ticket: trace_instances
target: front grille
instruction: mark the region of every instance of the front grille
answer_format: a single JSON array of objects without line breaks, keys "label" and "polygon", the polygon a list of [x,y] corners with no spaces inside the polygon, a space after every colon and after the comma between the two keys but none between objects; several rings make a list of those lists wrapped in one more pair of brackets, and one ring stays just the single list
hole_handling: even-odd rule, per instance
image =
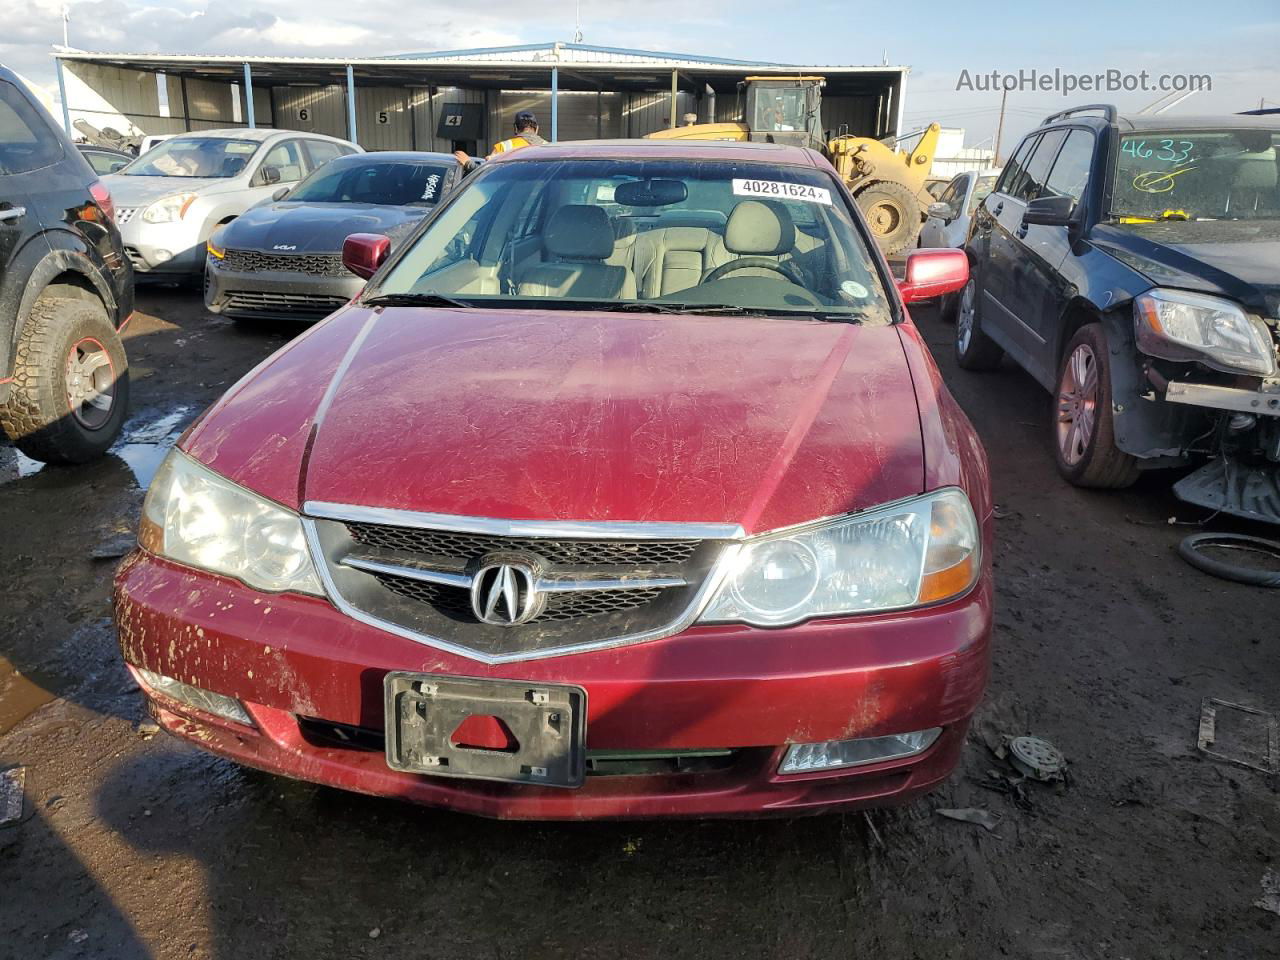
[{"label": "front grille", "polygon": [[125,252],[136,272],[137,271],[147,271],[149,267],[139,251],[135,248],[131,246],[125,246]]},{"label": "front grille", "polygon": [[297,273],[317,277],[345,277],[349,275],[343,264],[341,254],[287,254],[249,250],[227,249],[221,262],[225,269],[236,272],[262,272],[271,271]]},{"label": "front grille", "polygon": [[[362,520],[314,519],[331,580],[343,600],[356,611],[402,628],[429,644],[437,641],[496,660],[525,659],[607,642],[625,642],[670,634],[686,625],[705,582],[726,545],[721,539],[509,536],[485,532],[428,529]],[[535,615],[518,624],[484,622],[472,607],[472,578],[499,562],[521,564],[530,578],[520,584],[522,600],[533,589]]]},{"label": "front grille", "polygon": [[466,532],[431,530],[360,523],[347,523],[352,538],[363,545],[467,562],[500,550],[521,550],[536,553],[551,563],[578,566],[627,565],[645,566],[686,563],[697,549],[698,541],[681,540],[623,541],[579,539],[512,538]]},{"label": "front grille", "polygon": [[115,210],[115,222],[119,225],[128,224],[141,209],[140,207],[117,207]]},{"label": "front grille", "polygon": [[344,305],[348,301],[342,297],[305,294],[288,294],[260,291],[234,291],[228,297],[222,309],[238,312],[293,316],[319,319],[327,316]]}]

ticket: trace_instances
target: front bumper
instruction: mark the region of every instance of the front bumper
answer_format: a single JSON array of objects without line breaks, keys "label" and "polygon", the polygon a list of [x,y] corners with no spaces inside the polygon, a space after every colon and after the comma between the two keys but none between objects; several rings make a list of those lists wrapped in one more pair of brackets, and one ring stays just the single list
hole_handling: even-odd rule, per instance
[{"label": "front bumper", "polygon": [[206,249],[201,235],[204,225],[194,219],[163,223],[150,223],[141,218],[146,206],[135,208],[123,208],[118,211],[118,221],[123,243],[136,275],[187,276],[199,273],[202,268]]},{"label": "front bumper", "polygon": [[[792,814],[902,803],[938,785],[956,766],[969,721],[988,682],[991,605],[990,571],[970,595],[937,608],[769,630],[735,626],[700,626],[660,641],[493,667],[369,627],[342,614],[323,598],[259,593],[229,579],[186,569],[138,551],[127,559],[116,576],[115,601],[121,647],[127,664],[241,699],[257,729],[212,717],[150,692],[153,713],[164,728],[216,753],[264,770],[346,789],[494,817],[556,819]],[[392,771],[379,747],[383,721],[383,677],[391,670],[579,684],[588,691],[587,751],[733,750],[732,761],[706,772],[589,776],[581,788],[569,789],[440,778]],[[776,773],[787,744],[901,733],[942,726],[940,739],[920,755],[848,769],[782,776]],[[352,730],[351,742],[316,740],[314,720]]]},{"label": "front bumper", "polygon": [[204,295],[206,308],[212,312],[234,317],[316,321],[328,316],[359,294],[366,281],[353,275],[326,277],[283,271],[236,272],[227,269],[219,260],[211,256],[206,258]]}]

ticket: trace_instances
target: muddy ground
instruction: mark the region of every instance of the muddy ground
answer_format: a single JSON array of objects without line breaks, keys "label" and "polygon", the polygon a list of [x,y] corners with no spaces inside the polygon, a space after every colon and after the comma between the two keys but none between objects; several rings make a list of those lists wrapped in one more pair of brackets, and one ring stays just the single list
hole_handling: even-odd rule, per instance
[{"label": "muddy ground", "polygon": [[[26,820],[0,831],[0,957],[311,958],[701,957],[1050,958],[1255,958],[1280,956],[1280,915],[1258,905],[1269,870],[1280,885],[1280,807],[1273,777],[1198,756],[1195,740],[1202,697],[1212,697],[1280,711],[1279,595],[1210,579],[1185,566],[1173,550],[1199,515],[1171,499],[1167,474],[1122,494],[1087,493],[1059,482],[1046,445],[1048,399],[1028,377],[1010,368],[987,376],[961,373],[951,361],[948,329],[926,309],[918,315],[949,382],[988,444],[1000,506],[997,627],[992,688],[957,775],[944,790],[901,810],[787,821],[539,824],[489,822],[345,794],[251,772],[161,736],[147,740],[135,730],[145,713],[117,655],[108,602],[111,572],[134,527],[144,485],[166,445],[237,377],[287,340],[288,329],[247,330],[204,313],[191,292],[144,291],[127,343],[135,377],[133,414],[117,455],[71,471],[44,469],[0,448],[0,768],[26,766]],[[1049,737],[1070,758],[1070,783],[1028,789],[1029,809],[981,783],[998,764],[985,743],[1019,732]],[[938,816],[936,808],[980,808],[1000,818],[993,831]],[[1223,746],[1257,750],[1256,730],[1223,720]]]}]

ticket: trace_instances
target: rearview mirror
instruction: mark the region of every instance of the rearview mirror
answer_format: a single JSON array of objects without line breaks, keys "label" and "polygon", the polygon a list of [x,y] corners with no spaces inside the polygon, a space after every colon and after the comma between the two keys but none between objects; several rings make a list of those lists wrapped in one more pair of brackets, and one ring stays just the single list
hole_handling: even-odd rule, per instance
[{"label": "rearview mirror", "polygon": [[390,238],[381,234],[357,233],[346,236],[342,249],[342,261],[345,268],[355,275],[367,280],[374,275],[387,257],[390,247]]},{"label": "rearview mirror", "polygon": [[629,206],[662,206],[682,202],[687,198],[688,192],[686,183],[681,180],[667,179],[630,180],[615,186],[613,199],[616,203]]},{"label": "rearview mirror", "polygon": [[1076,203],[1073,198],[1066,196],[1050,196],[1033,199],[1029,202],[1023,216],[1023,223],[1027,225],[1070,226],[1076,222],[1075,211]]},{"label": "rearview mirror", "polygon": [[272,201],[282,201],[290,192],[290,187],[281,187],[274,192],[271,196]]},{"label": "rearview mirror", "polygon": [[956,219],[956,213],[950,205],[941,201],[930,204],[927,210],[927,216],[939,219],[949,222]]},{"label": "rearview mirror", "polygon": [[913,303],[954,292],[964,287],[969,280],[969,264],[965,251],[949,248],[915,250],[907,255],[904,278],[897,283],[898,289],[904,303]]}]

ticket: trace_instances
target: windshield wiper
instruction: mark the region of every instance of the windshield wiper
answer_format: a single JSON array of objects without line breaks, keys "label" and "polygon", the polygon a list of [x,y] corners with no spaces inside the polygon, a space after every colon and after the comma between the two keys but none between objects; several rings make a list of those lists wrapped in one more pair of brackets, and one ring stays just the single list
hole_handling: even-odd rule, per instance
[{"label": "windshield wiper", "polygon": [[363,304],[369,306],[409,306],[470,308],[476,306],[472,302],[439,294],[433,293],[408,293],[382,294],[363,300]]}]

